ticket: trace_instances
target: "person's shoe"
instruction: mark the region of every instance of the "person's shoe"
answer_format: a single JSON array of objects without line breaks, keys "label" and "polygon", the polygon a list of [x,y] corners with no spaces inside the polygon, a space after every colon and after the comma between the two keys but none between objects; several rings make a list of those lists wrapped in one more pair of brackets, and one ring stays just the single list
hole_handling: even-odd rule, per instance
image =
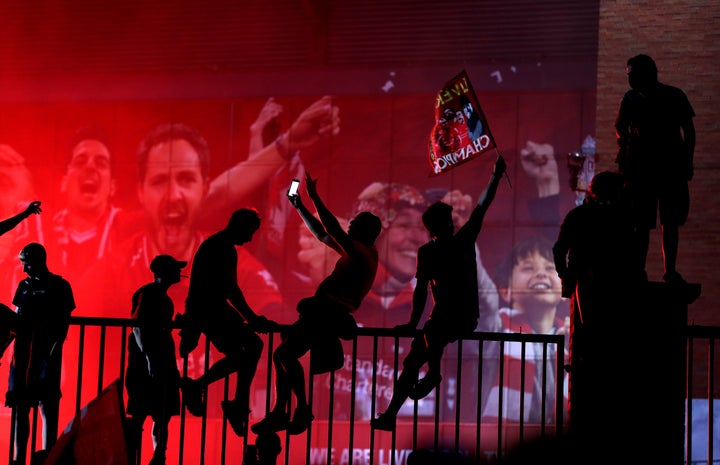
[{"label": "person's shoe", "polygon": [[281,431],[288,429],[289,423],[288,415],[284,412],[281,413],[270,411],[263,419],[251,426],[251,431],[257,435],[264,433],[271,433]]},{"label": "person's shoe", "polygon": [[413,400],[418,400],[422,399],[427,396],[430,392],[438,386],[442,379],[441,375],[428,372],[425,377],[419,380],[416,384],[411,390],[408,396],[410,398]]},{"label": "person's shoe", "polygon": [[380,413],[377,417],[371,420],[370,424],[372,429],[382,430],[383,431],[394,431],[396,426],[396,417],[387,413]]},{"label": "person's shoe", "polygon": [[205,405],[203,397],[203,390],[197,381],[187,377],[182,377],[180,385],[184,403],[189,413],[194,416],[203,416],[205,412]]},{"label": "person's shoe", "polygon": [[292,419],[287,429],[288,433],[292,435],[297,435],[302,433],[307,430],[314,419],[314,416],[309,405],[304,406],[296,408]]},{"label": "person's shoe", "polygon": [[677,272],[673,272],[669,272],[664,274],[663,277],[663,281],[666,283],[674,285],[682,285],[686,284],[686,282],[682,276]]},{"label": "person's shoe", "polygon": [[250,411],[247,406],[236,400],[223,400],[221,403],[221,407],[225,416],[236,435],[243,437],[247,434],[248,422],[248,418]]},{"label": "person's shoe", "polygon": [[166,465],[166,458],[164,453],[154,453],[150,461],[149,460],[148,465]]},{"label": "person's shoe", "polygon": [[42,465],[45,461],[48,455],[48,451],[44,449],[33,452],[31,456],[30,465]]}]

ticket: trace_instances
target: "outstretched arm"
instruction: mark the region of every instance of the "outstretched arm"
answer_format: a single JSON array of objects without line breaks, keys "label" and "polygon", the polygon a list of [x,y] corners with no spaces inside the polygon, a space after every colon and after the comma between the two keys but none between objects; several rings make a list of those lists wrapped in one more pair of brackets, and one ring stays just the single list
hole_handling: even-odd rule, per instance
[{"label": "outstretched arm", "polygon": [[0,222],[0,235],[4,234],[15,228],[19,223],[28,217],[32,214],[38,214],[42,211],[40,207],[41,203],[40,201],[32,201],[24,211],[14,216],[4,220]]},{"label": "outstretched arm", "polygon": [[[340,247],[329,234],[320,220],[313,215],[303,203],[299,194],[288,195],[288,199],[298,212],[308,229],[317,239],[340,253],[341,251]],[[308,190],[310,190],[312,184],[312,189],[314,192],[315,181],[306,172],[306,181],[308,186]]]},{"label": "outstretched arm", "polygon": [[495,197],[499,182],[506,170],[506,163],[504,159],[501,155],[498,155],[490,181],[481,195],[478,201],[478,205],[483,211],[483,215],[487,210]]},{"label": "outstretched arm", "polygon": [[506,162],[502,156],[498,154],[490,181],[480,196],[476,206],[473,210],[468,220],[458,232],[458,234],[468,234],[476,238],[479,234],[484,217],[490,205],[494,199],[500,181],[506,169]]},{"label": "outstretched arm", "polygon": [[247,302],[242,291],[239,286],[235,286],[228,299],[233,306],[247,322],[251,326],[253,330],[261,333],[265,333],[277,329],[277,323],[262,315],[258,315],[250,306]]},{"label": "outstretched arm", "polygon": [[333,213],[328,209],[318,194],[316,186],[317,180],[312,178],[310,174],[306,171],[306,183],[309,195],[314,205],[319,217],[319,219],[326,232],[331,238],[333,242],[344,250],[348,250],[351,246],[349,237],[346,231],[342,227],[340,223]]},{"label": "outstretched arm", "polygon": [[537,188],[538,198],[544,198],[560,194],[559,179],[559,172],[553,145],[546,143],[538,143],[528,139],[524,148],[520,150],[520,159],[521,165],[524,171],[530,178],[534,180]]},{"label": "outstretched arm", "polygon": [[255,121],[251,125],[249,129],[250,136],[249,145],[249,152],[248,159],[252,159],[258,155],[265,146],[265,142],[263,138],[266,129],[274,131],[273,137],[279,133],[279,117],[283,110],[282,105],[276,102],[273,97],[270,97],[263,106]]}]

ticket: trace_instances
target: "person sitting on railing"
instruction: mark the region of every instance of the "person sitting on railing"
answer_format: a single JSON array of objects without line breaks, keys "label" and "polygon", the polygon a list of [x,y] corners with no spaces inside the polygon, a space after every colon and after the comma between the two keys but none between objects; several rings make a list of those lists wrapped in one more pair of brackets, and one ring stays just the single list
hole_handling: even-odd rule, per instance
[{"label": "person sitting on railing", "polygon": [[[304,373],[299,358],[311,350],[311,374],[333,371],[343,366],[344,356],[341,339],[352,339],[357,333],[357,324],[352,315],[371,288],[378,268],[378,252],[374,244],[381,230],[381,219],[369,212],[360,212],[350,222],[347,233],[342,228],[338,220],[325,205],[319,196],[316,187],[317,180],[306,172],[306,186],[320,219],[316,218],[303,203],[299,194],[288,194],[289,200],[299,213],[310,231],[322,242],[339,254],[335,268],[318,286],[314,295],[301,300],[296,308],[300,316],[287,331],[282,342],[273,352],[273,360],[276,372],[276,400],[274,408],[259,422],[252,426],[252,431],[257,434],[287,430],[289,434],[300,434],[308,428],[314,417],[307,399]],[[291,421],[287,421],[291,393],[295,394],[297,405]]]},{"label": "person sitting on railing", "polygon": [[[416,274],[417,282],[413,296],[413,304],[409,322],[394,328],[399,331],[414,331],[417,327],[428,297],[428,286],[432,287],[434,307],[420,334],[413,339],[411,348],[403,362],[403,369],[396,383],[391,400],[385,412],[371,420],[371,428],[393,432],[395,428],[397,414],[407,398],[421,399],[428,395],[441,381],[441,361],[444,350],[447,345],[474,331],[479,317],[478,286],[475,245],[486,213],[495,196],[499,182],[506,170],[506,163],[502,156],[497,156],[490,181],[473,210],[468,221],[455,233],[452,215],[453,207],[443,202],[436,202],[427,208],[422,217],[423,223],[432,239],[418,249]],[[420,369],[426,362],[429,370],[422,379],[418,380]]]},{"label": "person sitting on railing", "polygon": [[185,377],[180,380],[184,403],[192,415],[203,416],[206,407],[203,395],[210,383],[223,379],[232,373],[237,373],[234,399],[222,401],[221,407],[233,430],[239,436],[244,436],[247,431],[250,389],[264,345],[257,332],[265,333],[277,329],[277,324],[264,316],[256,314],[248,304],[238,284],[237,275],[238,254],[236,247],[249,242],[260,226],[261,220],[256,210],[242,207],[232,214],[226,227],[205,239],[198,248],[193,258],[188,295],[184,315],[178,315],[181,324],[179,353],[184,358],[197,347],[201,333],[205,335],[213,345],[224,357],[218,360],[198,379]]}]

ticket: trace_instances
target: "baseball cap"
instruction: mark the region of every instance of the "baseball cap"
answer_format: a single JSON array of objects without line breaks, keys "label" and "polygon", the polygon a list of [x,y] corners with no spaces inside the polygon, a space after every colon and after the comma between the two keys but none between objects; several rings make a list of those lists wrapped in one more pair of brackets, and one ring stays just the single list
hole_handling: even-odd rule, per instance
[{"label": "baseball cap", "polygon": [[188,265],[186,261],[179,261],[170,255],[162,254],[157,256],[151,261],[150,265],[150,269],[153,273],[158,274],[164,274],[169,272],[178,271]]}]

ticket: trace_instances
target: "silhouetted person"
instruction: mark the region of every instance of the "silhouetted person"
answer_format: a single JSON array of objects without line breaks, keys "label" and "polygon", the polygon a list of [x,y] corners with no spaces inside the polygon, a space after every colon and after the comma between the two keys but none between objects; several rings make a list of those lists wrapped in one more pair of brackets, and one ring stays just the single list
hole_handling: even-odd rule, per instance
[{"label": "silhouetted person", "polygon": [[[392,397],[386,411],[370,421],[372,428],[389,431],[394,430],[398,411],[407,398],[420,399],[428,395],[441,381],[441,360],[446,345],[474,331],[479,317],[478,284],[475,246],[486,213],[495,196],[499,181],[506,169],[505,159],[498,155],[490,181],[466,223],[455,233],[451,206],[442,202],[435,202],[423,213],[422,221],[432,239],[418,249],[416,278],[417,282],[413,295],[413,304],[409,322],[394,328],[399,331],[414,331],[417,327],[428,297],[428,286],[432,287],[434,306],[429,318],[422,328],[422,333],[414,338],[409,352],[403,361],[403,369],[395,385]],[[426,362],[429,370],[422,379],[418,380],[419,370]]]},{"label": "silhouetted person", "polygon": [[181,269],[187,266],[187,262],[177,260],[169,255],[158,255],[149,264],[155,280],[139,288],[132,296],[132,309],[131,316],[136,324],[128,338],[128,363],[125,380],[128,396],[126,412],[130,415],[129,428],[130,459],[133,464],[140,463],[138,454],[142,437],[143,425],[149,415],[153,421],[152,433],[154,453],[148,465],[164,465],[166,458],[168,427],[171,417],[180,414],[180,390],[179,383],[180,375],[176,364],[175,345],[172,333],[174,312],[174,305],[167,292],[169,287],[181,280]]},{"label": "silhouetted person", "polygon": [[[337,219],[324,204],[317,192],[316,181],[306,172],[305,180],[308,193],[316,209],[319,219],[314,216],[302,202],[300,195],[288,195],[289,200],[297,210],[310,231],[322,242],[339,254],[335,268],[318,286],[314,295],[301,300],[297,306],[299,317],[286,332],[281,343],[274,351],[273,358],[276,375],[276,399],[274,408],[259,422],[252,426],[252,430],[257,434],[287,430],[289,434],[300,434],[308,428],[314,417],[307,400],[304,371],[299,358],[311,350],[311,373],[316,374],[336,370],[343,365],[343,353],[340,339],[351,339],[356,336],[357,325],[352,315],[372,287],[378,265],[378,253],[374,244],[382,228],[380,219],[373,214],[365,211],[359,213],[350,221],[348,231],[344,231]],[[296,409],[290,422],[288,412],[292,392],[297,400]]]},{"label": "silhouetted person", "polygon": [[20,251],[19,258],[28,277],[19,283],[13,302],[17,310],[17,324],[14,351],[10,369],[6,405],[15,409],[15,458],[12,465],[26,465],[31,408],[39,405],[43,423],[42,434],[42,451],[37,451],[37,455],[45,455],[55,442],[58,435],[58,420],[61,389],[62,348],[69,326],[71,312],[76,308],[71,286],[64,278],[49,271],[46,264],[47,256],[45,248],[40,243],[29,243]]},{"label": "silhouetted person", "polygon": [[200,334],[204,334],[213,345],[224,357],[218,360],[198,379],[184,378],[180,381],[184,401],[190,413],[196,416],[202,416],[205,409],[203,394],[209,384],[233,373],[237,374],[234,399],[221,402],[223,411],[235,433],[240,437],[246,433],[249,412],[249,391],[263,348],[263,341],[255,332],[268,332],[277,325],[263,316],[257,315],[247,303],[237,280],[237,268],[238,254],[236,247],[249,242],[260,226],[260,218],[256,210],[243,207],[232,214],[226,227],[203,241],[194,256],[191,271],[189,288],[184,314],[180,320],[182,324],[180,347],[180,356],[185,357],[197,346]]},{"label": "silhouetted person", "polygon": [[604,402],[614,391],[606,382],[617,377],[617,369],[626,364],[626,347],[615,352],[606,341],[607,336],[617,331],[618,317],[625,318],[638,310],[633,297],[638,294],[645,279],[644,271],[636,259],[638,241],[624,196],[624,179],[621,173],[605,171],[595,175],[590,184],[585,203],[569,211],[562,223],[553,251],[555,266],[562,281],[563,296],[571,299],[569,423],[572,432],[585,435],[594,431],[606,416],[617,406]]},{"label": "silhouetted person", "polygon": [[657,68],[652,58],[646,55],[638,55],[628,59],[626,71],[631,89],[623,96],[615,124],[619,150],[616,160],[620,172],[625,174],[640,239],[639,259],[644,270],[649,243],[650,231],[655,228],[658,210],[662,229],[662,248],[664,264],[663,280],[672,283],[683,283],[683,279],[676,269],[679,238],[679,227],[685,224],[689,210],[689,195],[688,182],[693,178],[693,159],[695,144],[694,111],[684,92],[678,88],[659,82]]}]

